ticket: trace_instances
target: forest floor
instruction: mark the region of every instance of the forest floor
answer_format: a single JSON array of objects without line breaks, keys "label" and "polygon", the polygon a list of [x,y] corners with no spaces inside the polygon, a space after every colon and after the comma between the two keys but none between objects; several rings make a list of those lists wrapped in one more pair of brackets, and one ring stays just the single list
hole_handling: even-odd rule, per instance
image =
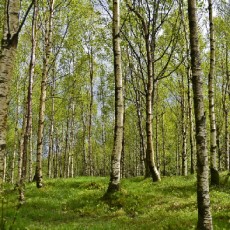
[{"label": "forest floor", "polygon": [[[101,199],[106,191],[109,179],[104,177],[79,177],[72,179],[52,179],[46,180],[43,188],[37,189],[34,183],[26,184],[26,202],[18,208],[17,193],[9,184],[5,189],[4,199],[1,205],[1,224],[0,229],[25,229],[29,230],[40,229],[38,230],[46,229],[55,230],[90,229],[94,230],[103,229],[107,230],[111,229],[118,230],[128,229],[133,230],[150,230],[173,229],[178,230],[195,229],[197,220],[196,199],[196,180],[195,176],[179,177],[174,176],[162,178],[162,181],[158,183],[152,183],[150,179],[144,179],[140,177],[128,179],[123,179],[121,184],[122,188],[120,192],[115,195],[113,200],[109,202]],[[230,177],[228,182],[224,183],[227,173],[221,175],[222,182],[220,186],[210,188],[211,192],[211,201],[214,229],[226,230],[230,229]]]}]

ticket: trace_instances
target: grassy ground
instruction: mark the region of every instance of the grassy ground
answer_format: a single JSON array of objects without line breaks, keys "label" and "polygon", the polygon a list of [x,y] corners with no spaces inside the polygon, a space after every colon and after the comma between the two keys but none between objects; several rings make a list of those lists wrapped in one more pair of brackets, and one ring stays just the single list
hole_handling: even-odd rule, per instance
[{"label": "grassy ground", "polygon": [[[1,222],[6,222],[7,229],[35,229],[67,230],[70,229],[90,229],[94,230],[101,229],[116,229],[120,230],[127,229],[133,230],[170,229],[180,230],[191,229],[195,229],[197,219],[196,202],[196,185],[194,176],[186,177],[166,177],[159,183],[152,183],[150,179],[136,178],[122,180],[122,190],[113,197],[113,201],[106,202],[101,199],[106,190],[108,182],[108,178],[96,177],[80,177],[73,179],[54,179],[46,181],[44,188],[36,189],[35,184],[28,184],[26,188],[26,202],[17,211],[17,192],[7,187],[2,209],[3,213]],[[230,182],[223,185],[211,188],[212,212],[214,225],[214,229],[230,229]]]}]

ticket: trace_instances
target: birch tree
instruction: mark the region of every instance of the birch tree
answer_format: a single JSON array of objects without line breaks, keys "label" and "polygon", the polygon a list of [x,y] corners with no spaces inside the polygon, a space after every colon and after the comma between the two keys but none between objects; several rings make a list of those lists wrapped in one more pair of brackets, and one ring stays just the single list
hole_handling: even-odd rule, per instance
[{"label": "birch tree", "polygon": [[211,159],[210,163],[211,175],[211,184],[216,185],[214,184],[219,184],[219,175],[217,169],[216,158],[217,144],[216,119],[215,110],[214,85],[215,65],[215,42],[214,33],[213,12],[213,2],[214,1],[210,0],[208,1],[209,7],[208,6],[209,12],[209,20],[210,48],[210,57],[209,78],[209,85],[208,83],[209,91],[209,109],[210,129],[210,155]]},{"label": "birch tree", "polygon": [[42,164],[43,142],[43,136],[45,116],[45,108],[46,96],[46,92],[48,73],[50,61],[51,48],[53,23],[54,10],[54,6],[55,0],[51,0],[49,3],[49,11],[48,22],[46,26],[45,37],[45,53],[44,55],[43,66],[41,84],[40,100],[39,111],[38,129],[37,136],[37,153],[36,168],[36,172],[35,176],[37,187],[40,188],[43,186],[42,183]]},{"label": "birch tree", "polygon": [[115,89],[115,118],[114,137],[114,141],[112,154],[111,161],[111,167],[110,180],[107,192],[109,194],[120,190],[120,164],[122,148],[123,130],[123,115],[124,111],[123,107],[123,88],[122,79],[121,58],[120,35],[120,0],[113,0],[113,45],[114,63],[114,67]]},{"label": "birch tree", "polygon": [[208,230],[213,229],[212,222],[212,218],[210,208],[209,185],[209,172],[208,163],[206,129],[206,120],[204,108],[203,90],[202,85],[203,84],[202,75],[200,55],[198,36],[198,29],[196,11],[196,0],[188,0],[188,13],[190,33],[191,60],[192,76],[193,97],[194,101],[194,108],[196,128],[197,159],[197,193],[198,215],[198,219],[197,228],[203,230],[203,229]]},{"label": "birch tree", "polygon": [[4,20],[3,31],[3,35],[1,43],[0,60],[0,119],[0,186],[3,182],[4,166],[4,160],[6,152],[6,124],[7,116],[8,98],[9,86],[13,73],[14,62],[16,54],[17,46],[18,42],[19,24],[20,0],[14,0],[12,1],[7,1],[5,5]]}]

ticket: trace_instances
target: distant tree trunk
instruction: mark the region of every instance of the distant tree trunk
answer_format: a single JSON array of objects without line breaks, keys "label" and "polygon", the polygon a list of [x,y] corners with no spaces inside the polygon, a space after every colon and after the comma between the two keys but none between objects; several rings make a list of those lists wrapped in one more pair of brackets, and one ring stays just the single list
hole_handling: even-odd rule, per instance
[{"label": "distant tree trunk", "polygon": [[209,185],[209,177],[208,161],[206,137],[206,121],[204,109],[204,104],[202,88],[202,73],[201,69],[200,56],[198,36],[198,30],[196,12],[196,0],[188,0],[188,13],[190,33],[191,60],[192,74],[193,91],[194,103],[194,107],[196,126],[196,132],[197,154],[197,195],[198,215],[198,219],[197,228],[201,230],[209,230],[213,229],[212,222],[212,218],[210,208]]},{"label": "distant tree trunk", "polygon": [[216,130],[216,122],[215,107],[214,86],[215,65],[215,41],[214,34],[213,13],[213,9],[212,4],[213,6],[213,0],[208,0],[209,8],[208,6],[209,12],[209,19],[210,39],[210,59],[209,80],[209,85],[208,83],[209,91],[209,109],[210,129],[210,161],[211,181],[211,185],[218,185],[219,183],[219,174],[217,170],[216,158],[217,144],[216,135],[217,137]]},{"label": "distant tree trunk", "polygon": [[48,159],[48,176],[50,179],[54,175],[53,171],[54,171],[54,137],[54,105],[55,87],[55,74],[54,72],[52,77],[51,94],[51,112],[50,125],[49,142]]},{"label": "distant tree trunk", "polygon": [[127,78],[125,75],[124,79],[123,90],[123,99],[124,97],[123,106],[124,110],[123,115],[123,132],[122,143],[121,160],[121,178],[125,178],[126,173],[125,158],[126,160],[125,151],[125,130],[126,114],[126,102],[125,98],[126,90]]},{"label": "distant tree trunk", "polygon": [[[155,127],[155,145],[156,161],[157,169],[160,173],[160,162],[159,147],[159,138],[158,140],[159,136],[158,133],[159,133],[158,129],[159,123],[159,115],[157,110],[157,106],[156,105],[155,112],[155,118],[156,122]],[[163,139],[163,136],[162,137]]]},{"label": "distant tree trunk", "polygon": [[84,112],[84,105],[82,105],[81,118],[82,116],[82,175],[86,176],[87,175],[88,175],[87,167],[88,163],[86,149],[86,145],[85,141],[86,137],[86,124]]},{"label": "distant tree trunk", "polygon": [[45,41],[45,51],[43,63],[42,77],[41,84],[40,102],[39,109],[38,129],[37,136],[37,150],[36,171],[35,176],[37,188],[41,188],[43,186],[42,183],[42,163],[43,143],[43,135],[45,116],[45,112],[46,92],[47,82],[49,65],[51,49],[52,36],[53,24],[54,4],[55,0],[51,0],[49,4],[49,12],[48,27],[46,24]]},{"label": "distant tree trunk", "polygon": [[136,108],[138,120],[138,127],[140,139],[140,145],[139,143],[140,149],[140,174],[143,175],[144,175],[145,163],[145,153],[146,151],[145,146],[144,135],[144,131],[142,123],[143,117],[142,119],[141,103],[140,99],[141,101],[140,93],[136,91]]},{"label": "distant tree trunk", "polygon": [[[121,160],[121,178],[125,178],[125,170],[126,172],[125,167],[125,134],[124,136],[125,130],[125,126],[124,124],[123,126],[123,132],[122,145]],[[125,99],[124,101],[124,108],[123,119],[123,123],[125,124],[126,115],[125,110]]]},{"label": "distant tree trunk", "polygon": [[90,49],[88,56],[89,54],[89,61],[90,79],[90,97],[89,114],[88,132],[88,170],[87,170],[90,176],[93,176],[93,165],[92,140],[92,122],[93,104],[94,100],[93,89],[94,71],[94,68],[93,51],[91,46]]},{"label": "distant tree trunk", "polygon": [[220,145],[220,132],[218,124],[216,128],[217,132],[217,146],[218,160],[218,170],[221,171],[222,165],[221,159],[222,153]]},{"label": "distant tree trunk", "polygon": [[192,103],[192,99],[190,85],[190,79],[191,75],[190,72],[190,68],[189,66],[187,70],[188,90],[188,112],[189,126],[189,130],[190,148],[190,173],[193,174],[194,174],[195,170],[194,159],[195,146],[194,145],[194,124],[193,120]]},{"label": "distant tree trunk", "polygon": [[27,91],[27,102],[25,107],[26,113],[26,126],[24,135],[23,146],[22,166],[22,170],[21,183],[25,183],[24,182],[27,176],[27,168],[28,160],[27,162],[28,154],[28,145],[31,133],[32,125],[32,100],[33,82],[35,65],[36,53],[36,43],[37,23],[37,19],[38,11],[37,0],[34,0],[34,7],[32,23],[32,31],[31,44],[32,42],[29,70],[29,81]]},{"label": "distant tree trunk", "polygon": [[69,156],[68,173],[68,177],[69,177],[73,178],[74,176],[74,157],[73,153],[74,149],[73,150],[74,146],[74,129],[75,125],[74,127],[75,121],[74,123],[75,111],[75,107],[73,103],[71,103],[71,114],[70,131],[70,139],[69,152],[70,152]]},{"label": "distant tree trunk", "polygon": [[57,133],[55,129],[54,130],[54,135],[55,139],[54,137],[55,145],[54,155],[53,162],[53,170],[54,178],[57,178],[58,176],[58,155],[60,152],[59,143],[57,139],[58,139],[57,137]]},{"label": "distant tree trunk", "polygon": [[182,162],[182,174],[183,176],[187,176],[187,132],[186,115],[185,92],[184,80],[184,76],[182,74],[181,89],[182,90],[181,97],[181,106],[182,124],[182,152],[181,156]]},{"label": "distant tree trunk", "polygon": [[102,149],[103,153],[102,160],[102,168],[100,169],[102,176],[108,175],[107,174],[107,166],[108,168],[107,160],[106,145],[107,138],[106,135],[105,125],[106,123],[105,116],[104,111],[105,113],[105,94],[103,78],[101,76],[100,81],[100,99],[102,103],[102,105],[101,112],[102,110],[101,119],[101,135]]},{"label": "distant tree trunk", "polygon": [[[134,90],[135,96],[135,104],[137,116],[137,123],[139,135],[139,141],[140,155],[139,160],[140,158],[140,175],[144,175],[144,172],[146,172],[145,168],[145,164],[146,160],[145,161],[146,156],[145,141],[143,124],[142,123],[143,119],[142,104],[142,99],[140,91],[140,82],[137,76],[135,77],[133,73],[133,67],[131,63],[131,60],[129,60],[129,69],[131,73],[131,82]],[[130,55],[131,57],[131,54]]]},{"label": "distant tree trunk", "polygon": [[230,76],[228,67],[229,63],[229,59],[228,54],[229,51],[227,42],[226,41],[225,67],[225,72],[224,70],[226,76],[226,80],[225,84],[223,83],[223,105],[224,116],[225,130],[225,169],[229,171],[230,169],[230,148],[229,127],[229,113],[230,105],[229,107],[230,101],[230,93],[229,95],[230,87]]},{"label": "distant tree trunk", "polygon": [[14,60],[15,60],[18,41],[19,18],[20,6],[20,0],[10,1],[6,2],[5,7],[3,35],[1,43],[0,60],[0,119],[0,187],[3,181],[4,167],[4,158],[6,155],[6,124],[7,118],[8,98],[8,94],[10,85],[10,81],[12,77],[13,73]]},{"label": "distant tree trunk", "polygon": [[181,171],[180,168],[181,170],[180,157],[180,134],[179,125],[177,122],[176,128],[177,132],[176,145],[176,175],[181,175]]},{"label": "distant tree trunk", "polygon": [[194,133],[194,127],[193,116],[192,105],[193,107],[191,92],[191,70],[190,55],[189,38],[187,26],[184,14],[184,8],[183,1],[181,1],[180,7],[181,15],[181,19],[183,26],[185,41],[186,48],[187,64],[186,68],[187,82],[187,91],[188,111],[188,116],[189,130],[190,150],[190,173],[193,174],[194,174],[195,170],[194,162],[195,152]]},{"label": "distant tree trunk", "polygon": [[187,64],[186,68],[187,82],[187,92],[188,112],[188,116],[189,130],[189,134],[190,154],[190,173],[193,174],[194,174],[195,170],[194,161],[195,154],[194,137],[194,130],[193,113],[192,109],[193,103],[192,104],[191,85],[191,71],[190,54],[189,39],[188,30],[184,14],[184,8],[183,1],[181,1],[180,6],[181,15],[181,19],[183,26],[185,40],[186,50]]},{"label": "distant tree trunk", "polygon": [[[19,187],[19,202],[21,202],[23,203],[25,199],[24,192],[24,184],[21,178],[22,178],[22,173],[23,153],[23,149],[24,135],[26,127],[26,115],[24,112],[23,116],[21,132],[20,136],[19,145],[18,162],[18,173],[17,184]],[[24,94],[24,98],[23,103],[24,104],[26,100],[26,96]],[[25,111],[25,108],[24,109]]]},{"label": "distant tree trunk", "polygon": [[29,170],[28,168],[29,176],[29,182],[32,182],[33,180],[33,134],[32,123],[31,126],[29,141]]},{"label": "distant tree trunk", "polygon": [[162,128],[161,126],[162,130],[161,129],[162,133],[162,149],[163,155],[162,153],[163,161],[163,175],[166,176],[166,158],[165,143],[165,128],[164,115],[164,111],[162,114]]},{"label": "distant tree trunk", "polygon": [[64,156],[63,163],[63,177],[65,178],[69,177],[67,176],[68,174],[68,169],[69,153],[69,132],[70,116],[70,106],[68,106],[67,117],[66,125],[65,138]]},{"label": "distant tree trunk", "polygon": [[124,110],[123,101],[123,88],[122,79],[121,58],[120,35],[120,0],[113,0],[113,43],[114,65],[115,87],[115,118],[114,137],[114,141],[112,154],[111,159],[111,165],[110,182],[108,187],[107,194],[115,192],[120,190],[120,164],[122,147],[123,129],[123,114]]},{"label": "distant tree trunk", "polygon": [[225,169],[229,171],[230,169],[230,165],[229,158],[230,160],[229,154],[230,150],[229,143],[230,139],[229,138],[229,130],[228,132],[229,122],[228,115],[229,113],[227,109],[224,111],[225,117]]},{"label": "distant tree trunk", "polygon": [[[12,159],[10,169],[10,181],[13,185],[14,184],[15,172],[15,163],[16,155],[18,148],[18,143],[17,145],[18,141],[18,118],[16,118],[15,126],[14,139],[14,147]],[[17,114],[16,117],[18,117]]]}]

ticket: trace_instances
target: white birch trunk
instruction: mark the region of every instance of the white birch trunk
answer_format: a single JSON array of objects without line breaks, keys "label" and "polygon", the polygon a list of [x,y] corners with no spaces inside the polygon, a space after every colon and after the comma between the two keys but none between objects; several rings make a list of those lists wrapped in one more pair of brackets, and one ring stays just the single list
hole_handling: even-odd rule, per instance
[{"label": "white birch trunk", "polygon": [[10,0],[6,5],[4,21],[3,37],[2,39],[0,55],[0,114],[0,186],[3,182],[4,162],[4,157],[6,154],[6,124],[7,118],[8,96],[10,81],[12,77],[13,73],[14,61],[15,59],[18,40],[19,17],[20,5],[20,0]]}]

